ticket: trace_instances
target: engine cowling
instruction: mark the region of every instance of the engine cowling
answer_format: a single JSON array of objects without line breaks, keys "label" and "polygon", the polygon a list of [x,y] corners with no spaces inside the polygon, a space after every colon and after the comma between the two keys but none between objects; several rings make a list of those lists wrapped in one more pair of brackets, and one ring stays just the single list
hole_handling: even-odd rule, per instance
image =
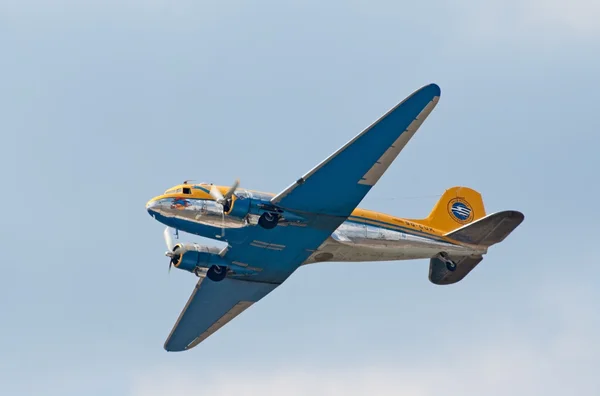
[{"label": "engine cowling", "polygon": [[196,244],[186,243],[184,244],[177,244],[173,249],[173,265],[179,269],[185,270],[190,272],[194,271],[196,267],[200,267],[209,268],[213,265],[217,265],[222,266],[227,264],[219,254],[221,249],[217,247],[212,247]]},{"label": "engine cowling", "polygon": [[251,204],[252,200],[250,198],[242,197],[238,197],[234,196],[231,201],[231,203],[224,207],[225,211],[224,212],[225,215],[241,219],[245,218],[251,211]]}]

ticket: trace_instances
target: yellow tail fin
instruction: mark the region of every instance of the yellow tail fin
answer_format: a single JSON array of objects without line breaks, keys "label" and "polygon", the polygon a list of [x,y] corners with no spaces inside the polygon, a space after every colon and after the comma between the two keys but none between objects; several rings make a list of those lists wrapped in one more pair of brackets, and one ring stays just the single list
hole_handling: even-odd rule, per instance
[{"label": "yellow tail fin", "polygon": [[445,233],[452,231],[481,218],[486,215],[482,198],[480,193],[467,187],[453,187],[446,190],[434,207],[427,218],[420,220],[413,220],[414,222],[429,226]]}]

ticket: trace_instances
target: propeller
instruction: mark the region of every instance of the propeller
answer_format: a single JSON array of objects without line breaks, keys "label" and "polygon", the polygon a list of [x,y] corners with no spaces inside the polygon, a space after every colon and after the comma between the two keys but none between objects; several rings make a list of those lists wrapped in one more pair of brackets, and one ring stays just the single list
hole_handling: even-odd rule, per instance
[{"label": "propeller", "polygon": [[211,185],[210,191],[210,195],[214,198],[216,202],[222,205],[226,203],[230,203],[230,201],[237,188],[239,185],[239,179],[237,179],[224,196],[220,191],[215,185]]},{"label": "propeller", "polygon": [[172,266],[178,259],[182,252],[175,253],[180,247],[175,245],[172,234],[169,227],[166,227],[163,233],[166,245],[168,250],[165,254],[166,256],[170,257],[169,268],[169,273]]},{"label": "propeller", "polygon": [[239,179],[236,179],[234,183],[227,192],[223,195],[220,191],[215,185],[211,185],[209,193],[213,197],[215,201],[223,206],[222,213],[222,229],[221,236],[224,236],[225,222],[225,216],[226,206],[228,211],[232,202],[232,197],[239,185]]},{"label": "propeller", "polygon": [[236,179],[234,183],[226,193],[224,197],[225,199],[225,200],[229,201],[235,192],[238,187],[240,183],[239,179]]}]

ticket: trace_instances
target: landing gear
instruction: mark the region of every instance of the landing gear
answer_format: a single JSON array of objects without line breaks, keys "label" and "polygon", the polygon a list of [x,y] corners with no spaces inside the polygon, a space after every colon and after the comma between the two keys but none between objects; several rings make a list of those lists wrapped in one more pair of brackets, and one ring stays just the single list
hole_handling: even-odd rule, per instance
[{"label": "landing gear", "polygon": [[264,212],[260,217],[258,221],[258,224],[262,227],[266,229],[271,229],[275,227],[278,223],[279,219],[279,215],[269,212]]},{"label": "landing gear", "polygon": [[207,277],[211,280],[215,282],[219,282],[226,278],[227,272],[227,267],[218,266],[216,265],[212,265],[208,270],[206,274]]},{"label": "landing gear", "polygon": [[439,254],[440,259],[444,262],[448,271],[452,272],[456,270],[457,266],[457,264],[451,259],[450,258],[447,253],[443,252]]}]

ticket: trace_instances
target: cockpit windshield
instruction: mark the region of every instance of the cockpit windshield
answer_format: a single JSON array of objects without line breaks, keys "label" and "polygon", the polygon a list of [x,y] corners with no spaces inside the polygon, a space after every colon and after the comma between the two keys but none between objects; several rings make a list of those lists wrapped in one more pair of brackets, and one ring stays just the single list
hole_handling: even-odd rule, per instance
[{"label": "cockpit windshield", "polygon": [[191,188],[189,187],[176,187],[174,188],[173,188],[166,190],[164,194],[166,195],[173,194],[191,194]]}]

